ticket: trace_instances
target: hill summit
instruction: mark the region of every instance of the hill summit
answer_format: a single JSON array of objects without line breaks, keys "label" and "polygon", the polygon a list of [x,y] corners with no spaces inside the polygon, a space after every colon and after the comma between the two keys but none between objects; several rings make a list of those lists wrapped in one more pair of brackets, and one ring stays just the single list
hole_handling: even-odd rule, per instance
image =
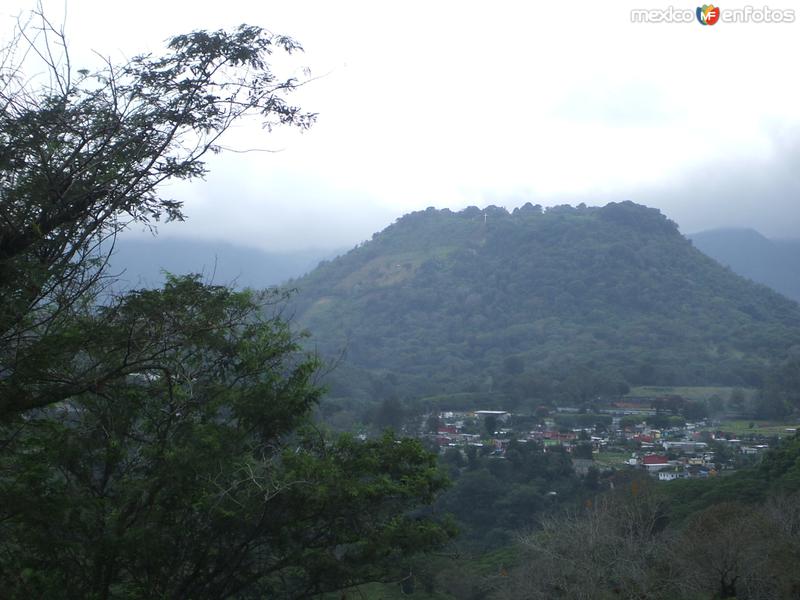
[{"label": "hill summit", "polygon": [[505,407],[554,400],[584,400],[606,393],[617,393],[631,385],[758,385],[768,365],[784,357],[790,346],[800,343],[800,307],[771,290],[737,276],[694,248],[673,223],[657,210],[627,201],[599,207],[559,206],[546,209],[528,204],[511,212],[494,206],[455,211],[430,209],[409,214],[346,254],[326,263],[291,285],[298,288],[296,311],[299,323],[310,330],[314,342],[324,357],[344,356],[329,382],[333,396],[362,397],[480,394]]}]

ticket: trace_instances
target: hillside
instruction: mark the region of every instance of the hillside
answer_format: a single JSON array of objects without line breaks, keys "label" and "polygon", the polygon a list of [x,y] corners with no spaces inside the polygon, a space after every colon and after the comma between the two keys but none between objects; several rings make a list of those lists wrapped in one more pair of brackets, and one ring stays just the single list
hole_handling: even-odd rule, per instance
[{"label": "hillside", "polygon": [[460,212],[430,209],[404,216],[369,241],[290,284],[300,290],[295,307],[298,324],[312,331],[312,342],[329,361],[343,355],[328,382],[333,397],[370,399],[438,397],[443,406],[476,402],[509,408],[545,401],[585,401],[603,393],[615,394],[634,384],[667,385],[759,385],[766,366],[784,357],[788,348],[800,342],[800,307],[776,293],[739,277],[698,251],[661,212],[625,201],[601,207],[557,207],[546,210],[528,204],[510,213],[500,207],[470,208]]},{"label": "hillside", "polygon": [[790,298],[800,302],[800,240],[772,240],[751,229],[719,229],[694,234],[689,236],[697,248],[722,264],[729,267],[736,273],[754,281],[766,285]]}]

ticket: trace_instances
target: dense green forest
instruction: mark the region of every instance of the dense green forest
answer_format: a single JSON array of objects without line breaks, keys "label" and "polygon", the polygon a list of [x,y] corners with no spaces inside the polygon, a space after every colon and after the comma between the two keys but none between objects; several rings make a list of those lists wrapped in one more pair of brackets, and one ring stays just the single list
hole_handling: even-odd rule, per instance
[{"label": "dense green forest", "polygon": [[436,404],[450,408],[465,407],[477,397],[496,408],[513,409],[552,401],[582,402],[600,395],[622,394],[632,385],[763,385],[766,371],[786,358],[788,349],[800,342],[800,306],[770,290],[739,277],[696,250],[672,222],[656,210],[624,201],[603,207],[563,206],[546,209],[529,204],[512,212],[497,207],[469,208],[457,213],[432,209],[406,215],[365,243],[289,285],[299,290],[295,300],[297,324],[313,332],[313,345],[338,366],[326,382],[344,410],[350,408],[354,399],[365,402],[395,397],[405,400],[432,397]]}]

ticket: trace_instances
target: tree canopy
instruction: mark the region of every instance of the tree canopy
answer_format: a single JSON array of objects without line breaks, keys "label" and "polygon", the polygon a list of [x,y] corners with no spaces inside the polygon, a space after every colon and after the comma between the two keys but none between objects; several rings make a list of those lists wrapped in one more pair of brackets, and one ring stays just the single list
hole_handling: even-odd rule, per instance
[{"label": "tree canopy", "polygon": [[[307,129],[315,117],[288,103],[286,96],[301,83],[293,77],[279,77],[268,62],[275,52],[293,53],[302,49],[293,39],[244,24],[233,31],[199,31],[171,38],[166,54],[137,56],[121,66],[108,62],[96,70],[73,70],[62,30],[56,29],[41,12],[31,26],[22,29],[0,64],[0,326],[0,415],[64,399],[87,381],[63,381],[32,368],[47,347],[50,361],[68,360],[77,331],[70,329],[70,308],[83,299],[100,278],[115,235],[132,222],[148,225],[160,219],[183,219],[182,204],[162,195],[160,186],[168,180],[197,178],[204,174],[206,153],[222,151],[221,136],[236,122],[251,115],[259,117],[267,129],[279,124]],[[36,66],[14,63],[17,48],[21,54],[41,59]],[[44,68],[45,76],[28,78],[24,69]],[[47,381],[46,394],[36,392],[40,381]]]},{"label": "tree canopy", "polygon": [[300,353],[287,324],[279,318],[263,318],[264,307],[248,293],[205,285],[195,279],[170,280],[164,289],[132,293],[113,309],[114,316],[100,319],[106,344],[87,351],[86,363],[95,363],[94,350],[101,354],[121,352],[120,340],[151,345],[153,360],[139,364],[136,372],[115,378],[53,406],[32,411],[0,432],[0,578],[9,597],[137,597],[221,598],[255,591],[269,597],[304,597],[364,581],[399,576],[403,558],[447,540],[447,529],[408,511],[431,500],[446,484],[436,469],[435,459],[413,440],[398,441],[390,436],[363,442],[344,436],[327,440],[307,419],[321,392],[312,382],[316,361]]},{"label": "tree canopy", "polygon": [[238,292],[202,281],[198,276],[168,277],[163,288],[113,294],[103,287],[108,243],[127,223],[183,218],[181,204],[160,195],[160,183],[203,175],[205,153],[220,150],[219,137],[237,120],[255,112],[267,128],[278,123],[306,128],[314,118],[284,100],[298,82],[276,77],[267,61],[276,49],[290,53],[300,48],[294,40],[245,25],[232,32],[197,32],[173,38],[164,57],[144,56],[94,72],[73,72],[66,53],[58,60],[49,51],[63,36],[40,14],[42,40],[22,31],[17,41],[39,55],[51,74],[48,86],[34,88],[15,67],[0,71],[0,503],[0,585],[6,598],[307,598],[367,581],[401,579],[410,556],[443,544],[453,531],[424,509],[446,485],[433,457],[416,441],[385,436],[367,441],[344,435],[333,437],[315,427],[311,415],[323,391],[316,382],[319,360],[302,350],[281,311],[285,298],[278,293]]}]

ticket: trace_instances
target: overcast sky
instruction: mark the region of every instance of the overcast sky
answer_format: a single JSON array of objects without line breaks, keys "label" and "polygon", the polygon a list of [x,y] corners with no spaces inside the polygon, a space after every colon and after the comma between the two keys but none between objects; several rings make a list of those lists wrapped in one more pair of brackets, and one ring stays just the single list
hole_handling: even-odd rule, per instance
[{"label": "overcast sky", "polygon": [[[670,23],[631,23],[631,9],[679,7],[694,10],[697,4],[664,1],[574,2],[379,2],[226,0],[222,2],[69,0],[66,29],[75,56],[90,61],[90,48],[118,60],[145,51],[159,51],[168,36],[199,28],[216,29],[249,22],[296,38],[306,48],[302,61],[316,78],[293,99],[320,118],[309,132],[269,135],[255,125],[237,129],[228,143],[241,148],[269,148],[281,152],[222,155],[211,160],[208,179],[172,187],[165,192],[185,201],[188,222],[161,227],[161,235],[213,238],[275,250],[351,247],[410,210],[492,204],[512,208],[528,201],[546,206],[563,203],[598,205],[628,199],[660,209],[687,233],[723,226],[753,227],[771,237],[800,237],[800,80],[796,76],[796,60],[800,53],[800,9],[795,23]],[[13,29],[13,18],[33,2],[4,0],[0,12],[7,34]],[[59,19],[65,3],[45,1],[45,11]],[[771,0],[769,8],[794,8],[790,0]],[[723,10],[746,5],[724,3]]]}]

